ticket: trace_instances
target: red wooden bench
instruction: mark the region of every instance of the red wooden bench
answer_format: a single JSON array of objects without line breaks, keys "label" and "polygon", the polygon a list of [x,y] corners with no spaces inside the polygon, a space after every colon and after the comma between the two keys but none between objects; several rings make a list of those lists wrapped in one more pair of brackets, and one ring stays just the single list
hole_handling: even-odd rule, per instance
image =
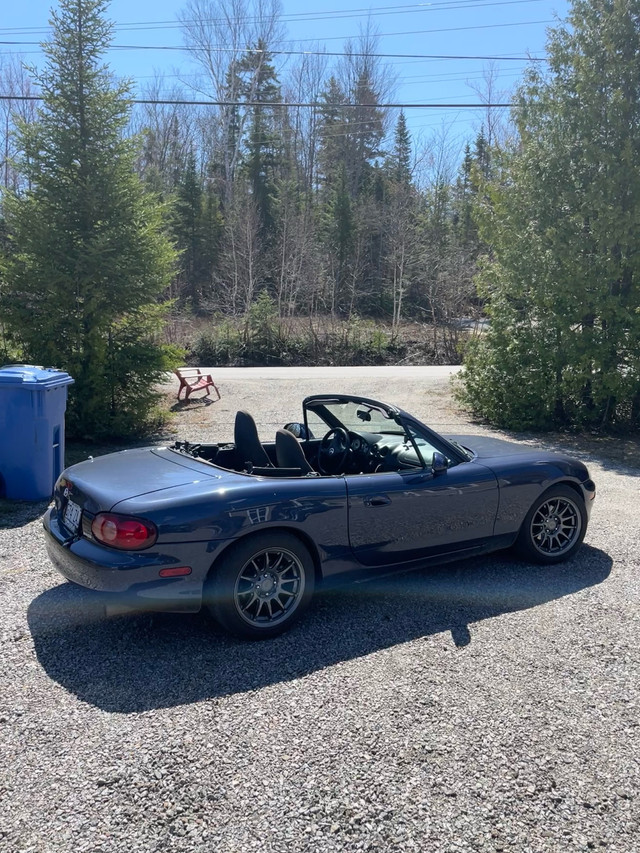
[{"label": "red wooden bench", "polygon": [[178,368],[174,372],[180,381],[180,385],[178,391],[178,401],[184,388],[184,401],[188,400],[191,393],[195,391],[206,390],[206,396],[210,395],[210,387],[214,388],[217,394],[217,399],[220,399],[220,392],[210,374],[203,374],[199,368]]}]

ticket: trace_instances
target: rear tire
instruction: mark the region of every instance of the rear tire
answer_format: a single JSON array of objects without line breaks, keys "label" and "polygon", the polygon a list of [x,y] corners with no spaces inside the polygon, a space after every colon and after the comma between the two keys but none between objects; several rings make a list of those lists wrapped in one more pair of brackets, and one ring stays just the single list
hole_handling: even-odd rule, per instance
[{"label": "rear tire", "polygon": [[516,549],[525,559],[547,565],[559,563],[570,558],[581,545],[585,535],[588,521],[584,501],[576,491],[569,486],[559,485],[550,488],[535,501],[524,520],[516,542]]},{"label": "rear tire", "polygon": [[239,542],[226,551],[214,566],[205,591],[205,605],[216,621],[226,630],[236,636],[246,639],[267,639],[285,632],[300,618],[310,603],[314,590],[315,571],[312,557],[308,550],[294,535],[284,532],[268,532]]}]

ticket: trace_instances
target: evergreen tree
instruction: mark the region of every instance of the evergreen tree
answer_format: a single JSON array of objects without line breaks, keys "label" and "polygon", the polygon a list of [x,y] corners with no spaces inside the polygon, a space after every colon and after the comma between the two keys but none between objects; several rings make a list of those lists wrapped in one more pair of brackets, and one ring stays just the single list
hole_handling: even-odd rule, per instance
[{"label": "evergreen tree", "polygon": [[347,166],[351,193],[353,198],[363,192],[367,193],[371,191],[371,180],[375,162],[382,154],[381,145],[384,135],[384,112],[378,105],[378,97],[369,69],[365,66],[359,74],[351,95],[357,107],[349,111]]},{"label": "evergreen tree", "polygon": [[476,189],[477,185],[473,178],[474,160],[468,143],[465,147],[464,156],[453,192],[453,223],[455,227],[458,242],[464,247],[472,249],[477,242],[477,228],[473,219],[473,210],[476,197]]},{"label": "evergreen tree", "polygon": [[491,167],[491,148],[487,142],[483,129],[481,129],[476,138],[474,146],[474,160],[477,165],[481,175],[486,180],[490,179]]},{"label": "evergreen tree", "polygon": [[324,212],[323,231],[326,245],[329,250],[329,263],[331,287],[330,306],[332,313],[347,313],[349,303],[348,282],[351,266],[351,256],[355,234],[355,227],[351,199],[348,191],[345,165],[342,164],[336,183]]},{"label": "evergreen tree", "polygon": [[415,283],[413,274],[418,258],[419,241],[417,224],[419,219],[418,192],[412,182],[411,159],[411,136],[407,126],[405,115],[402,111],[398,117],[394,133],[394,143],[386,162],[385,189],[384,202],[381,206],[381,220],[384,224],[383,233],[386,268],[385,279],[388,303],[392,318],[392,327],[394,335],[399,331],[402,322],[406,299]]},{"label": "evergreen tree", "polygon": [[269,54],[263,42],[259,41],[255,50],[249,51],[239,65],[239,72],[245,79],[243,93],[247,101],[260,105],[249,107],[250,120],[246,143],[244,164],[255,206],[258,212],[263,230],[263,235],[268,243],[274,228],[274,204],[276,172],[281,160],[280,149],[282,142],[277,114],[278,109],[268,105],[281,102],[281,93],[276,73]]},{"label": "evergreen tree", "polygon": [[188,158],[186,169],[180,177],[172,210],[173,214],[173,226],[172,230],[180,255],[179,274],[181,299],[189,303],[193,309],[199,310],[209,293],[221,230],[221,220],[217,197],[203,181],[196,168],[195,156],[193,152]]},{"label": "evergreen tree", "polygon": [[325,89],[320,96],[321,101],[319,127],[319,134],[321,142],[318,158],[319,166],[319,176],[322,190],[329,192],[346,164],[347,115],[348,109],[344,107],[348,97],[335,77],[331,76]]},{"label": "evergreen tree", "polygon": [[491,330],[469,351],[463,392],[470,407],[492,421],[509,426],[549,426],[557,422],[603,427],[615,424],[637,426],[640,421],[640,258],[638,247],[640,216],[640,67],[640,0],[574,0],[568,26],[551,31],[549,43],[550,72],[546,78],[532,70],[520,92],[516,113],[521,143],[505,160],[502,177],[486,189],[491,200],[482,207],[482,234],[493,249],[482,276],[482,292],[490,300]]},{"label": "evergreen tree", "polygon": [[239,72],[239,62],[233,61],[227,70],[224,94],[226,99],[232,103],[221,107],[221,126],[223,137],[222,171],[224,176],[224,198],[225,204],[230,204],[232,200],[242,131],[242,123],[240,113],[240,108],[237,103],[242,94],[242,83]]},{"label": "evergreen tree", "polygon": [[164,310],[157,300],[170,282],[176,255],[164,235],[160,206],[146,194],[133,169],[138,151],[133,142],[123,137],[130,109],[128,84],[116,84],[101,59],[111,40],[111,26],[105,19],[105,0],[61,0],[59,11],[52,13],[52,39],[44,47],[48,63],[36,78],[44,100],[35,123],[21,126],[22,166],[30,188],[25,194],[5,197],[6,221],[12,245],[4,264],[5,285],[0,306],[25,359],[66,369],[76,379],[69,405],[69,432],[88,437],[130,433],[144,427],[155,400],[152,384],[170,364],[170,353],[153,341],[162,324]]},{"label": "evergreen tree", "polygon": [[395,126],[393,151],[391,160],[392,164],[392,176],[396,183],[407,187],[411,182],[411,137],[408,128],[404,111],[401,111]]}]

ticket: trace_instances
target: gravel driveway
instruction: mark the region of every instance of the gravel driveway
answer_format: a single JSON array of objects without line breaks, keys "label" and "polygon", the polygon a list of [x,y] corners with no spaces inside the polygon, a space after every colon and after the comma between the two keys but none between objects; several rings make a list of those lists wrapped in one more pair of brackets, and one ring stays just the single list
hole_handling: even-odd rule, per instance
[{"label": "gravel driveway", "polygon": [[[640,851],[640,557],[639,512],[640,466],[632,464],[638,447],[576,444],[599,489],[586,544],[571,564],[544,570],[496,555],[320,595],[305,619],[286,636],[256,645],[223,637],[204,616],[140,616],[102,621],[85,593],[62,582],[47,561],[40,529],[45,504],[0,505],[0,851],[81,853],[297,851],[620,851]],[[318,391],[357,391],[396,402],[445,432],[481,432],[452,407],[446,374],[430,378],[397,370],[393,375],[342,371],[334,376],[286,378],[235,377],[217,370],[222,400],[176,405],[175,427],[184,439],[229,438],[236,408],[253,412],[266,439],[285,421],[299,418],[301,396]]]}]

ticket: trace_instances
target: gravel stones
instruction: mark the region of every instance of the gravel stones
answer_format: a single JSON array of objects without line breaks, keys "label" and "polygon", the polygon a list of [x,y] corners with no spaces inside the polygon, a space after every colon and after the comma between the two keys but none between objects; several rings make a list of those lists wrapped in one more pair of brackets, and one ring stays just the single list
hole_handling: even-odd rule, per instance
[{"label": "gravel stones", "polygon": [[[63,582],[47,561],[40,530],[43,504],[1,504],[0,517],[0,850],[9,853],[97,853],[347,851],[614,851],[624,853],[640,849],[640,655],[638,494],[640,469],[583,446],[599,492],[585,546],[571,563],[550,569],[529,566],[501,554],[320,594],[306,618],[285,636],[261,644],[236,642],[223,635],[203,616],[149,615],[103,620],[87,594]],[[214,440],[237,408],[248,408],[269,431],[298,416],[300,397],[317,389],[309,381],[222,384],[222,402],[206,406],[192,402],[178,411],[181,438]],[[477,432],[451,407],[445,383],[403,382],[400,370],[393,393],[373,378],[358,389],[397,402],[448,432]]]}]

